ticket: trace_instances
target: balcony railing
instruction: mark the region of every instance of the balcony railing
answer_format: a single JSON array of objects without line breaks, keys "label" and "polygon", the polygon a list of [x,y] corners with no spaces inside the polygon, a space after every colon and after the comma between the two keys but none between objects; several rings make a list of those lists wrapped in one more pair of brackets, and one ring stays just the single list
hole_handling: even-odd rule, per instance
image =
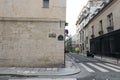
[{"label": "balcony railing", "polygon": [[93,34],[92,33],[91,38],[95,38],[95,35]]},{"label": "balcony railing", "polygon": [[107,27],[108,32],[114,31],[112,30],[114,29],[113,26],[108,26],[110,27]]},{"label": "balcony railing", "polygon": [[103,35],[104,32],[102,30],[98,32],[100,34],[98,35]]}]

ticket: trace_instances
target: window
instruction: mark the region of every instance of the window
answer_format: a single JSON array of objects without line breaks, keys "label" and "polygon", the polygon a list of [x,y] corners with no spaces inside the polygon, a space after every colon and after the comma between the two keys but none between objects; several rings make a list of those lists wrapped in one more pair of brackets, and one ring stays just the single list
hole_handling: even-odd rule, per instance
[{"label": "window", "polygon": [[84,41],[84,31],[82,31],[82,41]]},{"label": "window", "polygon": [[43,0],[43,8],[49,8],[49,0]]},{"label": "window", "polygon": [[107,28],[108,32],[111,32],[112,31],[114,26],[113,23],[113,14],[112,13],[107,16],[108,22],[108,27]]},{"label": "window", "polygon": [[101,19],[99,22],[100,27],[100,31],[103,31],[103,24]]},{"label": "window", "polygon": [[80,42],[82,42],[82,34],[80,30]]},{"label": "window", "polygon": [[86,38],[86,44],[88,44],[88,35]]},{"label": "window", "polygon": [[113,27],[113,14],[112,13],[107,16],[108,20],[108,27]]},{"label": "window", "polygon": [[94,32],[94,26],[92,26],[92,33],[91,38],[94,38],[95,37]]},{"label": "window", "polygon": [[92,26],[92,35],[94,35],[94,26]]},{"label": "window", "polygon": [[103,34],[103,25],[102,20],[99,21],[100,31],[98,32],[100,36],[101,35]]}]

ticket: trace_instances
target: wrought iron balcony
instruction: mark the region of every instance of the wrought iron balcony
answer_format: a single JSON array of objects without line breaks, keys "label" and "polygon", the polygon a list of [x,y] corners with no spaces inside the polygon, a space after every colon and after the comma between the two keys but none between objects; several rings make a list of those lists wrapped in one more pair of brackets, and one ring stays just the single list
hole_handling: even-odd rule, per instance
[{"label": "wrought iron balcony", "polygon": [[107,27],[108,32],[114,31],[112,30],[114,29],[113,26],[108,26],[110,27]]},{"label": "wrought iron balcony", "polygon": [[91,38],[94,38],[96,36],[93,34],[92,33]]},{"label": "wrought iron balcony", "polygon": [[104,32],[102,30],[98,32],[100,34],[98,35],[103,35]]}]

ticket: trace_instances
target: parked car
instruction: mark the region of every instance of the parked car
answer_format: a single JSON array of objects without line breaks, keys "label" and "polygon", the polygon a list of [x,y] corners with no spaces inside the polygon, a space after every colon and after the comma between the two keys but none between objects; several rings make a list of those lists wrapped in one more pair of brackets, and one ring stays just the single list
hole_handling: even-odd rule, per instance
[{"label": "parked car", "polygon": [[94,53],[87,51],[87,57],[94,57]]}]

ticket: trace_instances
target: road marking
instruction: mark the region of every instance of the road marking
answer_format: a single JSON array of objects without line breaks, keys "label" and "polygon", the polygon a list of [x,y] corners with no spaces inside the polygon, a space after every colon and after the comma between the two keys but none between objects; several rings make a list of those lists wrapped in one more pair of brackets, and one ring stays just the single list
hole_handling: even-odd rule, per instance
[{"label": "road marking", "polygon": [[96,72],[82,63],[78,63],[88,71],[91,72]]},{"label": "road marking", "polygon": [[8,79],[11,80],[78,80],[75,78],[54,78],[56,79],[48,78],[35,78],[31,79]]},{"label": "road marking", "polygon": [[120,70],[116,69],[106,65],[99,63],[95,63],[101,66],[109,69],[117,72],[120,72]]},{"label": "road marking", "polygon": [[107,63],[104,63],[107,65],[120,69],[120,66],[115,65]]},{"label": "road marking", "polygon": [[97,69],[102,72],[109,72],[109,71],[96,65],[91,63],[86,63],[89,65]]}]

